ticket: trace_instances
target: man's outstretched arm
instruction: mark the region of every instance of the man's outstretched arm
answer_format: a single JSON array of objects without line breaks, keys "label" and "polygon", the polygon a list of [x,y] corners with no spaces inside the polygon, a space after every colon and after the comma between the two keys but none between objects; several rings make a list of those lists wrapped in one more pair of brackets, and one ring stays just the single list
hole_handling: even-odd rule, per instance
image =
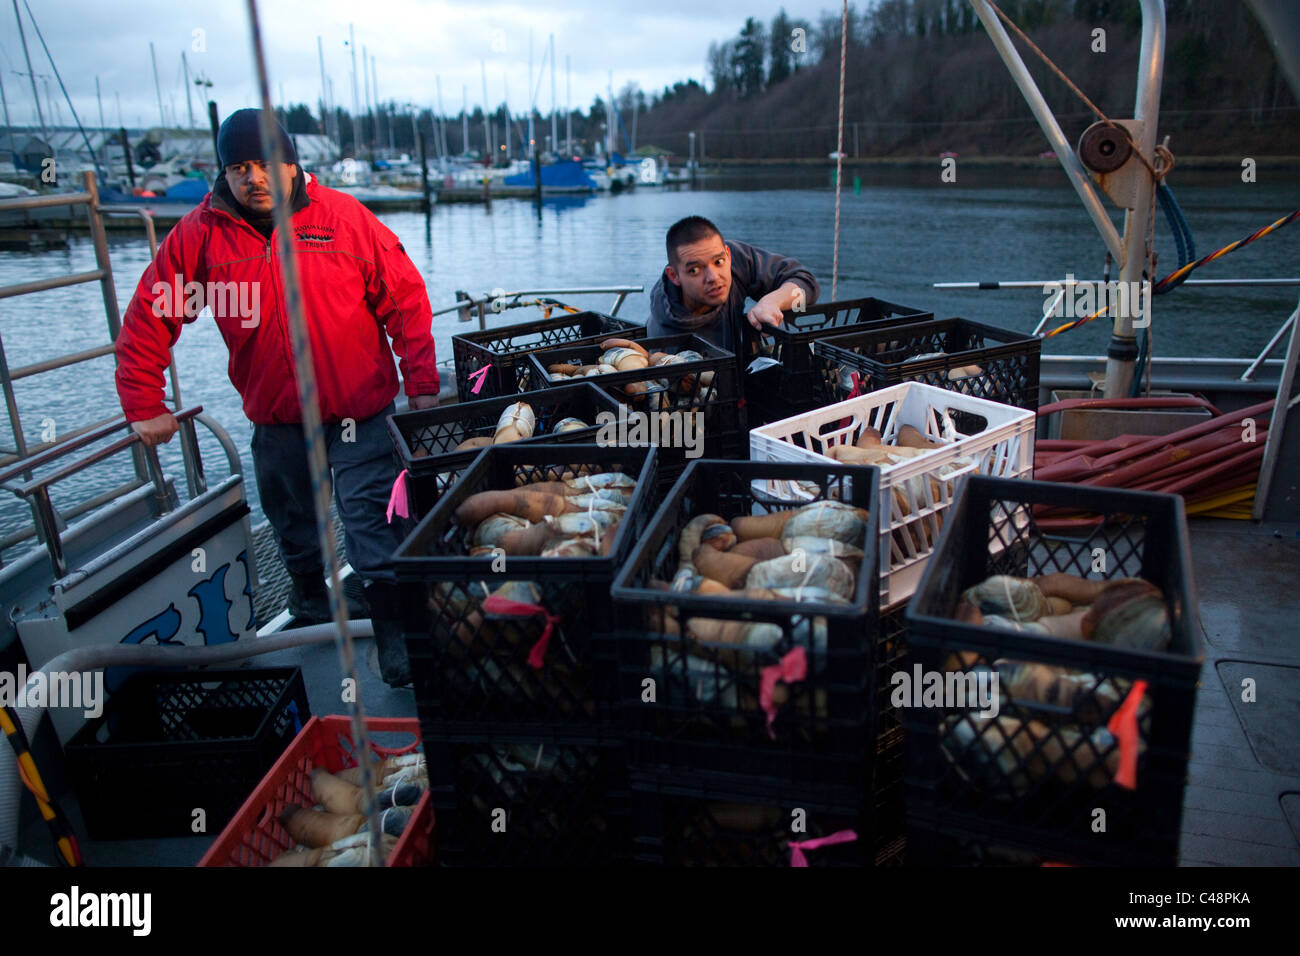
[{"label": "man's outstretched arm", "polygon": [[746,316],[756,330],[764,324],[774,326],[781,324],[783,311],[806,308],[816,302],[820,289],[812,272],[795,259],[766,251],[735,240],[728,240],[732,252],[733,268],[748,297],[755,299],[756,303]]}]

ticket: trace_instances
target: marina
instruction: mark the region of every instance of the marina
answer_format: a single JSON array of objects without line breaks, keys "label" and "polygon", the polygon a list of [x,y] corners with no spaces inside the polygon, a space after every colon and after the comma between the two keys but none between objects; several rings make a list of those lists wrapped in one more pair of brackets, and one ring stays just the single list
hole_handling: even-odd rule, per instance
[{"label": "marina", "polygon": [[[72,851],[96,866],[326,865],[378,862],[381,839],[334,832],[312,843],[294,800],[383,832],[388,865],[1294,866],[1300,864],[1300,757],[1289,731],[1300,698],[1295,169],[1244,189],[1238,168],[1181,170],[1169,177],[1197,243],[1170,219],[1178,248],[1157,265],[1142,225],[1156,216],[1155,155],[1165,4],[1143,0],[1143,66],[1129,164],[1107,170],[1064,138],[989,3],[972,2],[1063,168],[984,167],[949,182],[928,170],[885,166],[764,167],[664,189],[678,177],[652,156],[623,182],[619,162],[595,170],[556,163],[452,169],[444,125],[433,125],[429,165],[390,161],[354,184],[322,160],[313,181],[333,182],[379,216],[412,261],[430,302],[441,386],[437,408],[403,407],[386,423],[403,467],[389,507],[409,511],[404,541],[392,557],[412,684],[391,687],[381,676],[376,625],[336,511],[321,539],[335,545],[327,563],[333,622],[305,624],[286,609],[294,586],[252,480],[251,425],[227,372],[227,343],[208,313],[190,315],[170,359],[167,405],[179,422],[177,441],[149,448],[130,430],[113,389],[114,344],[139,276],[191,204],[103,200],[95,173],[82,170],[75,187],[0,200],[0,371],[10,431],[0,440],[0,670],[95,674],[108,683],[109,709],[129,669],[171,667],[177,680],[215,668],[205,720],[245,720],[213,702],[265,668],[278,735],[269,762],[203,833],[106,835],[102,807],[85,808],[85,723],[103,701],[48,712],[0,679],[0,702],[19,717],[46,792],[38,802],[27,763],[0,772],[0,845],[19,859],[50,866]],[[822,283],[812,306],[728,352],[696,335],[647,335],[665,227],[695,214],[716,221],[727,238],[795,253]],[[421,745],[415,771],[357,761],[358,702],[390,761]],[[401,829],[362,797],[420,780]],[[74,842],[50,840],[43,807],[56,802]],[[1080,822],[1081,808],[1103,805],[1111,836]],[[494,837],[492,813],[510,807],[513,840]],[[348,786],[326,797],[331,778],[354,770]]]}]

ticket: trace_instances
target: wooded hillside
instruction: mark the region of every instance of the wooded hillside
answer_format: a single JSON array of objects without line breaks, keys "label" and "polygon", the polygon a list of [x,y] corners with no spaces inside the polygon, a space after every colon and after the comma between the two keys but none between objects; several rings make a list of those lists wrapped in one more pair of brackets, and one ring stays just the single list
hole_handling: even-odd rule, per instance
[{"label": "wooded hillside", "polygon": [[[1035,156],[1047,146],[970,4],[960,0],[880,0],[862,9],[850,5],[847,51],[844,152],[849,156],[931,156],[943,151],[992,156]],[[738,36],[711,44],[708,60],[711,90],[690,81],[645,98],[636,126],[638,145],[654,144],[684,158],[690,130],[697,133],[697,148],[708,159],[824,158],[835,149],[841,32],[839,7],[810,22],[781,13],[768,24],[749,18]],[[1245,3],[1220,0],[1167,0],[1166,67],[1160,127],[1175,154],[1206,156],[1289,155],[1300,154],[1300,113],[1259,24]],[[1136,0],[1002,0],[1001,9],[1110,117],[1132,114],[1141,18]],[[1095,118],[1083,102],[1017,39],[1017,47],[1072,143]],[[632,90],[619,98],[624,126],[630,126]]]}]

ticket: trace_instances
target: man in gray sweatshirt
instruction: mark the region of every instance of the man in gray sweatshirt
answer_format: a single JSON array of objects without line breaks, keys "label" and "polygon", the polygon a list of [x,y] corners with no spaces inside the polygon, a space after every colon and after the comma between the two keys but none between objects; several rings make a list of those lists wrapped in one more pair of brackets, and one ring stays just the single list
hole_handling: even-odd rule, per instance
[{"label": "man in gray sweatshirt", "polygon": [[[783,310],[801,311],[816,302],[820,287],[811,272],[795,259],[780,256],[735,240],[724,240],[718,228],[707,219],[693,215],[679,221],[669,229],[666,242],[669,263],[650,294],[651,315],[647,324],[649,337],[693,333],[718,346],[738,354],[742,347],[745,320],[757,330],[763,325],[780,326]],[[746,298],[756,299],[756,304],[746,312]]]}]

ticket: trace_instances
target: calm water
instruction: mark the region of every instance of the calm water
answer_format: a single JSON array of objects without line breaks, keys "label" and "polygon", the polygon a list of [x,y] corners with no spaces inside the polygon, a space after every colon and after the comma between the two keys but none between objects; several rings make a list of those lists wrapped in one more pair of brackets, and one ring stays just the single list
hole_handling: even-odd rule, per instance
[{"label": "calm water", "polygon": [[[539,218],[533,205],[520,201],[438,207],[429,221],[416,212],[380,216],[399,235],[424,278],[435,309],[452,303],[457,288],[473,292],[590,285],[653,284],[664,264],[663,234],[670,223],[687,214],[702,214],[718,223],[725,235],[798,257],[815,272],[830,300],[835,198],[825,172],[804,170],[713,179],[701,191],[642,189],[627,195],[546,201]],[[937,172],[864,172],[861,193],[855,195],[849,173],[841,206],[838,299],[869,295],[948,316],[954,315],[1025,332],[1034,328],[1044,302],[1040,290],[960,292],[934,290],[937,281],[1085,278],[1099,278],[1105,250],[1072,191],[1055,171],[961,171],[958,183],[942,184]],[[1155,353],[1181,356],[1254,355],[1295,305],[1296,289],[1182,289],[1155,301]],[[11,368],[108,341],[98,284],[0,301],[0,336]],[[1293,173],[1246,185],[1231,171],[1173,180],[1200,256],[1294,210],[1299,192]],[[118,411],[111,356],[14,384],[28,442],[36,442],[51,422],[56,434]],[[230,431],[251,474],[247,449],[251,430],[226,374],[227,351],[212,321],[202,318],[185,328],[175,351],[185,405],[201,404]],[[1300,273],[1300,226],[1292,226],[1197,272],[1204,278],[1285,276]],[[0,285],[94,268],[93,247],[83,236],[65,250],[36,253],[0,252]],[[148,248],[143,236],[111,239],[116,288],[123,310],[148,260]],[[1046,343],[1047,353],[1101,354],[1110,329],[1099,321]],[[56,486],[55,506],[78,499],[123,473],[103,465]],[[438,354],[450,359],[450,336],[477,326],[459,324],[454,315],[434,321]],[[0,503],[0,536],[28,520],[22,505],[8,495]],[[1156,226],[1161,276],[1174,269],[1176,252],[1162,216]],[[201,442],[210,482],[227,475],[225,459],[209,436]],[[645,320],[646,295],[630,296],[620,315]],[[504,325],[536,317],[534,310],[516,310],[494,319]],[[169,446],[163,464],[180,480],[179,454]],[[611,303],[605,296],[573,301],[604,311]],[[0,444],[13,448],[7,415],[0,423]],[[250,480],[247,495],[256,509],[256,487]]]}]

